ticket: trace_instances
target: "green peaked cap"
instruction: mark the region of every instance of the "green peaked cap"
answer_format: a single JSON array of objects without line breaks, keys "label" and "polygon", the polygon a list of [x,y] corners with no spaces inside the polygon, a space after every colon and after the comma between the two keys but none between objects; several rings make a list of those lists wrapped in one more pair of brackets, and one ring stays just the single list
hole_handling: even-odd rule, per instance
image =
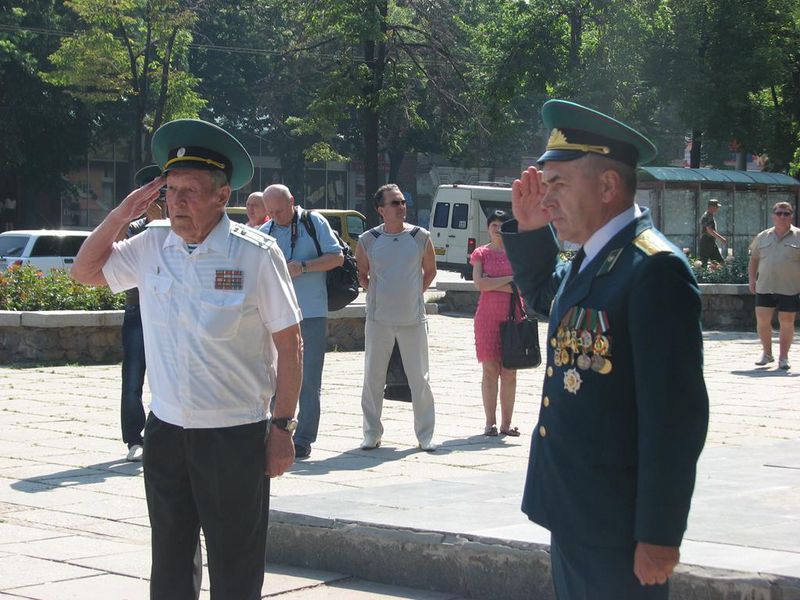
[{"label": "green peaked cap", "polygon": [[553,99],[548,101],[543,105],[541,113],[544,124],[551,132],[545,152],[538,160],[539,164],[549,161],[571,161],[589,154],[596,154],[625,163],[632,167],[646,164],[655,159],[657,152],[655,145],[646,137],[631,127],[603,113],[573,102]]},{"label": "green peaked cap", "polygon": [[153,164],[144,167],[136,172],[134,179],[136,187],[140,187],[161,176],[162,172],[161,168],[157,165]]},{"label": "green peaked cap", "polygon": [[165,173],[177,168],[185,168],[221,171],[225,173],[233,191],[242,188],[252,179],[254,169],[251,157],[239,141],[223,129],[211,123],[195,119],[178,119],[162,125],[154,134],[152,140],[152,153],[155,160]]}]

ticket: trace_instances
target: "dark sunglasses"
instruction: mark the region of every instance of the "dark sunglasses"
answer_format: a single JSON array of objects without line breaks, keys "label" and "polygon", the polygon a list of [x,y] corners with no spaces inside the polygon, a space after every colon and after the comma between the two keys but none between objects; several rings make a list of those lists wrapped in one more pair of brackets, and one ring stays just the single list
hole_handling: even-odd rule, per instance
[{"label": "dark sunglasses", "polygon": [[790,217],[794,214],[792,212],[784,211],[776,211],[772,213],[777,216],[786,217]]},{"label": "dark sunglasses", "polygon": [[392,201],[384,203],[384,205],[399,206],[405,206],[407,202],[405,201],[407,200],[392,200]]}]

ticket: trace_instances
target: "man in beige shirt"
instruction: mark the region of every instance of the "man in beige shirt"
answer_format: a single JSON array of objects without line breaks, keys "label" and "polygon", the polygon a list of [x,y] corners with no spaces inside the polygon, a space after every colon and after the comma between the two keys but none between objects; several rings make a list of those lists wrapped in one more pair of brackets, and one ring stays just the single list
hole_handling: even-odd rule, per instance
[{"label": "man in beige shirt", "polygon": [[750,246],[751,257],[749,263],[749,290],[756,295],[755,310],[758,334],[762,344],[762,354],[756,365],[763,366],[774,361],[772,353],[772,336],[771,321],[776,307],[778,311],[779,327],[779,369],[789,370],[788,352],[793,339],[795,316],[800,306],[800,229],[792,225],[794,210],[789,202],[779,202],[774,205],[772,212],[773,227],[758,234]]}]

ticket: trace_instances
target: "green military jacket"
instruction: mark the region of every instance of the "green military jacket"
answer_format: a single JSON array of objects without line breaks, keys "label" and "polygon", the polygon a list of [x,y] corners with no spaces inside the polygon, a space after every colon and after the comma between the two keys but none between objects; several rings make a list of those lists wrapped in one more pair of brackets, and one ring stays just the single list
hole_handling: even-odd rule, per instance
[{"label": "green military jacket", "polygon": [[517,235],[515,220],[503,225],[504,241],[517,284],[531,309],[549,317],[544,384],[538,422],[534,431],[522,509],[530,518],[562,538],[597,546],[629,547],[637,541],[678,547],[685,529],[695,481],[696,463],[704,443],[708,424],[708,398],[703,376],[699,289],[683,254],[654,229],[647,211],[618,233],[580,273],[568,279],[571,264],[557,261],[558,245],[549,227]]}]

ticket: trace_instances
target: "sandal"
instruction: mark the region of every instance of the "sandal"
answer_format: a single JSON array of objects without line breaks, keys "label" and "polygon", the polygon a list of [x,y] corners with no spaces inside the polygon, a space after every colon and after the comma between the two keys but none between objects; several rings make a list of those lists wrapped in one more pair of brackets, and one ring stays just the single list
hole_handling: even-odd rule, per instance
[{"label": "sandal", "polygon": [[499,432],[503,435],[505,435],[513,437],[518,437],[521,435],[517,427],[514,427],[507,430],[502,430]]},{"label": "sandal", "polygon": [[495,437],[498,436],[498,431],[496,426],[494,425],[490,425],[492,426],[486,426],[484,433],[485,436]]}]

